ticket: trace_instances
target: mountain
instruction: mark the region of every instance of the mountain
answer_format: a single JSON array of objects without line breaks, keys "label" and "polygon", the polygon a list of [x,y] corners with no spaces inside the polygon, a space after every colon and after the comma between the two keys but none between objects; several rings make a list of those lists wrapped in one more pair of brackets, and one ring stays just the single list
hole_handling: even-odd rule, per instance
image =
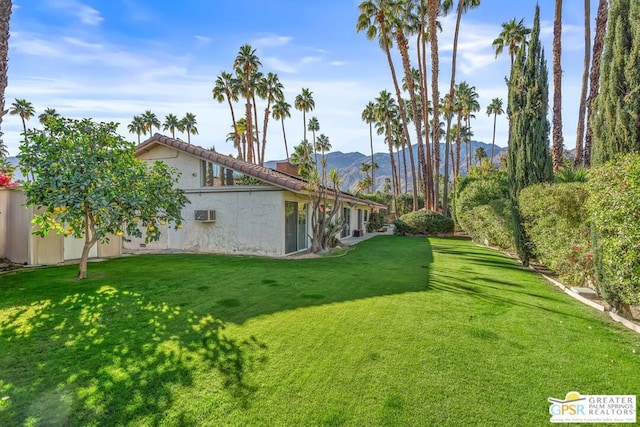
[{"label": "mountain", "polygon": [[[357,183],[364,178],[364,174],[360,170],[361,164],[365,162],[370,163],[370,155],[366,155],[358,152],[344,153],[338,151],[326,154],[328,169],[335,168],[339,171],[342,178],[342,189],[348,191],[355,191],[357,188]],[[384,184],[384,179],[391,176],[391,165],[388,153],[374,153],[374,160],[380,167],[375,171],[376,185],[376,189],[381,189]],[[404,164],[403,157],[406,151],[406,156],[407,174],[409,182],[409,189],[411,189],[411,170],[409,154],[407,150],[401,150],[399,154],[401,171],[401,179],[404,184]],[[472,165],[476,163],[473,159],[473,155],[478,147],[482,147],[489,156],[491,152],[491,144],[487,144],[479,141],[471,141],[471,151]],[[465,161],[467,152],[466,148],[466,144],[461,144],[461,174],[466,175],[467,170]],[[497,165],[500,154],[507,152],[507,148],[495,146],[493,161]],[[418,152],[417,145],[412,146],[415,163],[418,169]],[[264,166],[271,168],[275,168],[278,161],[267,161]],[[440,170],[440,174],[444,174],[444,158],[442,158]],[[445,150],[445,145],[440,143],[440,150],[443,154]],[[451,160],[450,162],[450,177],[452,173]],[[398,164],[397,154],[393,155]]]}]

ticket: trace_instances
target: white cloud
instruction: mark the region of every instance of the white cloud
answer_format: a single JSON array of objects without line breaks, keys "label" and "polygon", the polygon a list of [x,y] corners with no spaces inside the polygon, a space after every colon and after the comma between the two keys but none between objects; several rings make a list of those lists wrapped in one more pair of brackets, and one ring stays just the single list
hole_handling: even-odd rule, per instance
[{"label": "white cloud", "polygon": [[251,44],[260,47],[274,47],[287,45],[293,38],[289,36],[270,35],[270,36],[263,37],[253,40]]},{"label": "white cloud", "polygon": [[104,19],[98,10],[74,0],[55,0],[49,2],[50,7],[66,11],[77,18],[84,24],[94,26],[99,25]]},{"label": "white cloud", "polygon": [[211,43],[212,39],[209,37],[199,35],[195,35],[194,37],[199,45],[206,45],[210,43]]}]

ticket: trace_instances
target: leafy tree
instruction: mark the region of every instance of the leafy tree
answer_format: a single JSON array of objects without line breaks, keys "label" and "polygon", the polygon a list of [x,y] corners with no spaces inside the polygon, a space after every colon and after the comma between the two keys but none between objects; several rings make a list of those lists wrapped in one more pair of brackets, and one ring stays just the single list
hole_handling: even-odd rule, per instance
[{"label": "leafy tree", "polygon": [[7,86],[8,64],[8,45],[10,34],[10,18],[12,10],[12,0],[7,0],[0,3],[0,146],[3,146],[3,133],[1,129],[2,122],[5,112],[5,91]]},{"label": "leafy tree", "polygon": [[11,105],[9,112],[12,115],[17,115],[21,118],[26,139],[26,131],[27,133],[26,125],[26,121],[30,120],[35,114],[35,110],[32,103],[24,99],[16,99]]},{"label": "leafy tree", "polygon": [[552,164],[549,152],[549,125],[547,117],[548,101],[548,76],[546,62],[540,40],[539,6],[536,6],[531,38],[528,48],[520,49],[511,71],[509,83],[509,95],[508,112],[510,120],[510,142],[508,150],[508,169],[512,215],[516,248],[523,265],[528,265],[531,254],[530,242],[523,225],[518,203],[518,196],[522,189],[533,184],[552,181]]},{"label": "leafy tree", "polygon": [[173,138],[175,139],[175,131],[181,129],[181,126],[180,121],[176,115],[172,114],[168,114],[167,116],[166,114],[165,120],[163,124],[163,130],[169,130],[171,133]]},{"label": "leafy tree", "polygon": [[525,27],[522,19],[517,22],[514,17],[512,20],[502,24],[502,31],[492,44],[495,50],[496,59],[503,51],[504,47],[508,47],[512,67],[519,48],[526,44],[527,37],[531,32],[531,30]]},{"label": "leafy tree", "polygon": [[179,129],[184,131],[187,135],[188,140],[188,144],[190,144],[190,135],[192,134],[197,135],[198,133],[196,116],[192,113],[187,112],[184,117],[180,121],[180,125]]},{"label": "leafy tree", "polygon": [[107,242],[110,235],[122,236],[124,227],[129,235],[141,238],[144,234],[139,227],[143,227],[146,242],[158,240],[160,234],[158,227],[172,221],[177,229],[181,226],[181,209],[188,202],[182,190],[172,188],[178,179],[175,171],[162,162],[148,164],[135,158],[134,145],[117,134],[117,123],[96,123],[89,120],[56,119],[48,121],[45,130],[32,130],[28,132],[31,143],[21,145],[21,169],[34,175],[36,179],[25,184],[26,205],[37,207],[39,213],[34,216],[35,235],[45,236],[51,231],[85,239],[77,278],[87,278],[87,261],[90,249],[98,242]]},{"label": "leafy tree", "polygon": [[138,146],[141,141],[141,135],[146,133],[146,126],[144,120],[141,116],[134,116],[132,121],[127,127],[129,132],[137,135],[138,139]]},{"label": "leafy tree", "polygon": [[592,164],[597,165],[602,164],[613,158],[619,153],[640,152],[640,40],[638,36],[640,29],[640,3],[634,0],[617,0],[611,3],[601,71],[601,89],[596,100],[595,114],[593,118],[594,134]]},{"label": "leafy tree", "polygon": [[283,138],[287,160],[289,160],[289,156],[284,123],[284,119],[291,117],[290,111],[292,106],[283,98],[276,100],[273,106],[272,115],[275,120],[280,120],[282,126]]},{"label": "leafy tree", "polygon": [[53,108],[46,108],[43,113],[38,116],[39,122],[43,125],[45,125],[48,119],[51,118],[59,118],[60,114]]},{"label": "leafy tree", "polygon": [[500,98],[494,98],[491,102],[487,107],[487,111],[486,112],[488,116],[494,115],[493,133],[491,154],[490,158],[493,162],[495,143],[496,127],[497,115],[501,115],[504,113],[503,104],[503,100]]}]

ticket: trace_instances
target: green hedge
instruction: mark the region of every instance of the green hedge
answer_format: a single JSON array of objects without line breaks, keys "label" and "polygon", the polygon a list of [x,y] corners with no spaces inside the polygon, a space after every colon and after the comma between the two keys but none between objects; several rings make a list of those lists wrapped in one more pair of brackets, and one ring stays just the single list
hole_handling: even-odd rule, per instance
[{"label": "green hedge", "polygon": [[412,234],[417,234],[430,235],[444,233],[452,233],[454,230],[454,223],[452,219],[448,218],[437,212],[426,210],[420,210],[405,214],[395,221],[394,233],[399,235]]},{"label": "green hedge", "polygon": [[525,227],[533,245],[532,251],[538,260],[559,275],[562,282],[572,286],[587,286],[596,289],[589,216],[586,207],[588,196],[588,188],[584,182],[570,182],[568,183],[544,184],[533,185],[522,190],[518,200]]},{"label": "green hedge", "polygon": [[595,253],[595,260],[599,290],[603,297],[617,309],[624,310],[626,305],[640,305],[640,154],[635,153],[619,157],[603,166],[592,168],[588,184],[590,196],[587,206],[593,225]]},{"label": "green hedge", "polygon": [[492,167],[472,168],[468,176],[460,180],[457,188],[456,207],[456,218],[461,228],[468,233],[475,242],[483,244],[488,244],[512,251],[514,250],[514,244],[508,190],[508,178],[506,172]]}]

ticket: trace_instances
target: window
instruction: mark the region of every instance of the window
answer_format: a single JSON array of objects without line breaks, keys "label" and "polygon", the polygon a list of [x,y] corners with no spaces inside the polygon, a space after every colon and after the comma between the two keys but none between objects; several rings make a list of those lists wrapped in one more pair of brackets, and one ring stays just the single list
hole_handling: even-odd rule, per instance
[{"label": "window", "polygon": [[307,204],[305,203],[292,202],[286,201],[285,204],[285,253],[293,253],[308,248],[307,227]]}]

